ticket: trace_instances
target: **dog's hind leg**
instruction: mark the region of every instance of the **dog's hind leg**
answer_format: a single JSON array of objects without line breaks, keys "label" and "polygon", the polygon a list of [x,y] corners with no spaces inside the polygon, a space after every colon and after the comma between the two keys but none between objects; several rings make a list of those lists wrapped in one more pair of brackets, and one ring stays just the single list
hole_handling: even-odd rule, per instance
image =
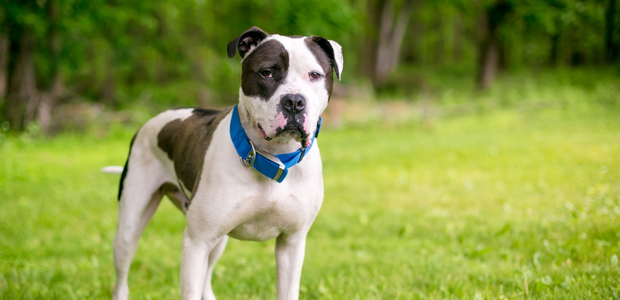
[{"label": "dog's hind leg", "polygon": [[127,283],[128,274],[133,257],[138,247],[139,241],[144,229],[151,219],[155,212],[163,196],[162,187],[162,180],[158,179],[157,172],[153,172],[147,168],[142,169],[136,168],[130,169],[125,180],[126,184],[119,201],[119,213],[118,224],[113,247],[115,267],[116,271],[116,284],[114,290],[113,299],[118,300],[124,300],[128,298],[129,290]]},{"label": "dog's hind leg", "polygon": [[228,236],[226,234],[214,248],[209,255],[208,260],[208,264],[206,277],[204,286],[202,300],[216,300],[215,296],[213,292],[211,283],[213,271],[215,264],[221,256],[225,249],[228,240]]}]

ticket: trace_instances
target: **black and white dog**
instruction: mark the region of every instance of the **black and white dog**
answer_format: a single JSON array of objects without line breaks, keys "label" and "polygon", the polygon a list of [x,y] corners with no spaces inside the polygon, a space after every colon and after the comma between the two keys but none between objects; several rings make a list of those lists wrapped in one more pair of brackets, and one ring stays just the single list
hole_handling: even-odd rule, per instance
[{"label": "black and white dog", "polygon": [[[316,140],[320,126],[320,116],[328,104],[332,90],[334,70],[339,80],[343,67],[342,49],[338,43],[318,36],[306,37],[271,35],[254,26],[228,44],[228,54],[232,59],[238,51],[242,59],[242,71],[238,105],[222,111],[186,108],[165,111],[148,121],[135,135],[126,164],[122,171],[119,193],[119,216],[113,251],[116,271],[115,299],[127,299],[129,292],[127,281],[129,268],[141,235],[165,194],[186,215],[187,223],[183,238],[181,265],[181,294],[183,299],[215,299],[211,285],[213,267],[223,252],[229,236],[241,240],[264,241],[276,237],[277,287],[278,299],[298,299],[306,236],[321,206],[324,197],[321,158]],[[115,171],[114,166],[103,169]]]}]

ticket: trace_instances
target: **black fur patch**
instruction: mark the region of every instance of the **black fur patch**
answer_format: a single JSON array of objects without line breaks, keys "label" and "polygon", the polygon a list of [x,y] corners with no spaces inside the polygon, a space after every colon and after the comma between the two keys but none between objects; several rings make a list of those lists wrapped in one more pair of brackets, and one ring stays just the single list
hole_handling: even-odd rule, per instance
[{"label": "black fur patch", "polygon": [[269,35],[261,29],[255,26],[247,30],[237,38],[227,44],[227,50],[229,58],[233,58],[238,49],[241,57],[243,58],[248,51],[253,47],[257,45]]},{"label": "black fur patch", "polygon": [[[285,48],[279,41],[273,40],[269,40],[259,45],[249,54],[245,57],[242,63],[242,91],[247,96],[251,96],[258,97],[265,101],[268,101],[285,79],[289,68],[289,55]],[[261,73],[263,71],[270,71],[272,76],[271,78],[264,77]]]},{"label": "black fur patch", "polygon": [[192,115],[182,121],[179,119],[173,120],[164,126],[157,136],[158,140],[158,147],[165,151],[170,159],[174,161],[174,168],[178,178],[188,190],[194,192],[195,184],[201,173],[204,161],[204,157],[212,138],[213,134],[220,120],[230,112],[230,108],[223,111],[206,109],[199,109],[197,108],[192,111]]},{"label": "black fur patch", "polygon": [[328,92],[328,99],[330,98],[332,93],[333,87],[333,69],[338,73],[337,67],[334,60],[334,52],[332,47],[328,40],[324,38],[316,36],[312,36],[305,39],[305,43],[309,49],[313,54],[322,68],[325,76],[325,86]]},{"label": "black fur patch", "polygon": [[194,108],[194,109],[192,112],[195,116],[203,118],[205,117],[209,117],[213,115],[219,114],[222,111],[218,110],[210,109]]},{"label": "black fur patch", "polygon": [[131,140],[130,145],[129,153],[121,175],[119,186],[118,197],[118,201],[120,201],[124,185],[124,180],[126,177],[128,170],[128,164],[131,151],[139,130],[138,130]]}]

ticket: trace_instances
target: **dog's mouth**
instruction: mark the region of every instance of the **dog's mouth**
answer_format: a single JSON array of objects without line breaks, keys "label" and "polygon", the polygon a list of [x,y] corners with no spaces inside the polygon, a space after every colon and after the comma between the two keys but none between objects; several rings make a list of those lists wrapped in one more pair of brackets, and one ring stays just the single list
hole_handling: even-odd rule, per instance
[{"label": "dog's mouth", "polygon": [[262,138],[268,141],[272,140],[272,138],[268,136],[267,135],[264,130],[260,124],[261,123],[257,123],[257,126],[261,135]]},{"label": "dog's mouth", "polygon": [[277,128],[276,131],[276,137],[290,137],[295,139],[296,140],[305,140],[308,136],[308,134],[303,130],[303,126],[297,123],[292,122],[288,122],[283,128]]},{"label": "dog's mouth", "polygon": [[262,138],[270,142],[274,138],[291,138],[297,141],[304,141],[308,138],[308,134],[303,129],[302,125],[291,122],[287,124],[283,127],[279,127],[276,129],[276,133],[274,137],[268,136],[266,132],[260,123],[257,123],[257,127]]}]

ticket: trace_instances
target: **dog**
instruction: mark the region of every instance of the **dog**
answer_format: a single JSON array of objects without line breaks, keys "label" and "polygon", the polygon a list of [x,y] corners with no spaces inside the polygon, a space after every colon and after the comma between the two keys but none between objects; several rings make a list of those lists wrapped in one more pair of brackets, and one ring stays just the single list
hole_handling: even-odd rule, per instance
[{"label": "dog", "polygon": [[276,237],[277,299],[298,299],[301,274],[307,234],[322,205],[324,196],[321,158],[317,141],[321,121],[320,116],[328,104],[332,92],[334,72],[339,81],[343,68],[342,48],[337,42],[317,36],[308,37],[271,35],[253,26],[227,45],[227,54],[232,59],[238,51],[241,57],[242,70],[238,104],[222,111],[196,108],[184,108],[168,110],[151,119],[140,128],[132,140],[127,161],[124,167],[105,167],[106,172],[122,172],[119,190],[119,217],[113,248],[116,277],[113,299],[127,299],[129,292],[127,281],[130,265],[142,233],[165,194],[186,215],[187,223],[183,235],[180,277],[182,299],[215,299],[211,284],[214,265],[224,251],[228,238],[263,242]]}]

